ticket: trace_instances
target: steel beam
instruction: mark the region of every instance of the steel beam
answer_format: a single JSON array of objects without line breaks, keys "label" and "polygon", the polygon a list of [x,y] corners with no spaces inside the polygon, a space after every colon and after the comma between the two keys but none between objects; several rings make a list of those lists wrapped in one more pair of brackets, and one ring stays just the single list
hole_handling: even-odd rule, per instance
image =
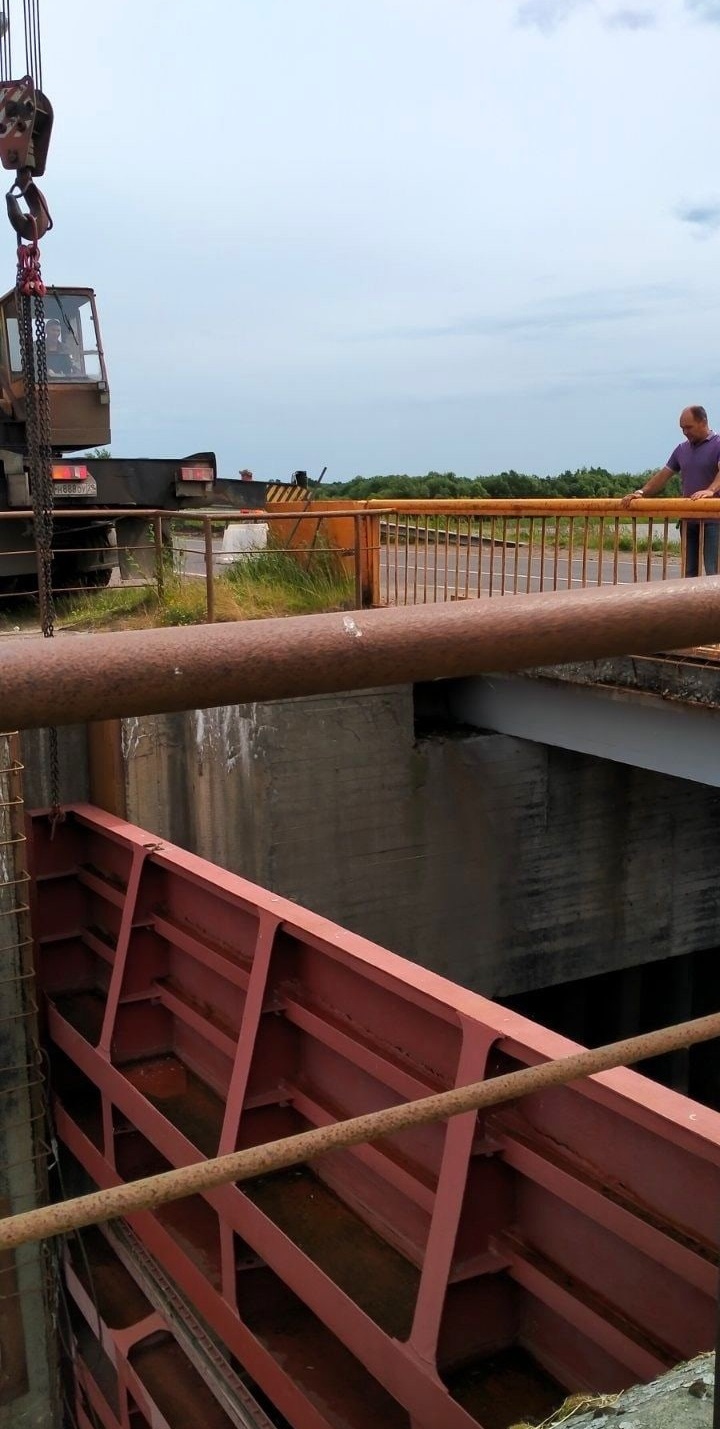
[{"label": "steel beam", "polygon": [[448,701],[449,712],[459,724],[577,752],[716,788],[720,787],[720,765],[717,761],[718,709],[687,700],[607,685],[583,685],[560,679],[496,674],[460,682],[452,691]]},{"label": "steel beam", "polygon": [[0,1251],[9,1250],[150,1209],[222,1186],[243,1182],[303,1164],[334,1151],[378,1141],[411,1128],[501,1106],[550,1087],[567,1086],[588,1076],[620,1068],[720,1037],[720,1014],[712,1014],[547,1062],[444,1091],[217,1157],[48,1205],[0,1218]]},{"label": "steel beam", "polygon": [[[39,979],[46,995],[57,1134],[97,1192],[80,1202],[84,1217],[99,1196],[100,1215],[132,1214],[134,1235],[217,1342],[295,1429],[328,1429],[341,1410],[347,1423],[461,1429],[488,1422],[481,1403],[464,1401],[468,1369],[517,1342],[565,1387],[602,1383],[610,1392],[690,1356],[712,1340],[715,1312],[720,1116],[626,1070],[607,1070],[619,1055],[648,1054],[720,1030],[720,1016],[591,1053],[238,877],[92,807],[76,807],[51,835],[42,813],[33,819]],[[279,1145],[292,1161],[323,1150],[311,1168],[222,1185],[225,1177],[270,1170]],[[60,1228],[55,1216],[75,1213],[77,1201],[44,1210],[40,1236]],[[120,1322],[136,1347],[149,1317]],[[164,1204],[168,1173],[185,1200]],[[131,1370],[143,1377],[135,1347]]]},{"label": "steel beam", "polygon": [[48,643],[38,637],[0,645],[0,676],[5,722],[21,729],[246,702],[286,698],[525,668],[631,652],[641,654],[720,641],[720,576],[627,587],[523,595],[488,604],[480,600],[467,603],[238,622],[221,625],[63,637]]},{"label": "steel beam", "polygon": [[87,729],[88,753],[88,767],[91,801],[97,806],[122,818],[127,815],[124,764],[122,749],[121,724],[119,720],[92,722]]}]

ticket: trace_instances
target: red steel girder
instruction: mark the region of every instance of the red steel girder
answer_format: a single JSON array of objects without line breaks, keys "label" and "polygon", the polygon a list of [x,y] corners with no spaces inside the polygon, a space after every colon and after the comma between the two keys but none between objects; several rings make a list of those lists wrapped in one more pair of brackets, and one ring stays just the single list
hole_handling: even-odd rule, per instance
[{"label": "red steel girder", "polygon": [[[133,1230],[233,1356],[296,1429],[363,1424],[368,1413],[390,1428],[467,1429],[483,1423],[483,1367],[492,1355],[528,1354],[546,1388],[549,1377],[565,1390],[624,1387],[708,1346],[714,1327],[716,1212],[720,1188],[720,1116],[626,1070],[533,1095],[478,1118],[472,1114],[325,1157],[314,1168],[215,1191],[132,1217]],[[76,806],[51,838],[43,816],[34,821],[35,928],[53,1058],[59,1135],[95,1185],[105,1186],[558,1056],[573,1044],[310,913],[90,806]]]}]

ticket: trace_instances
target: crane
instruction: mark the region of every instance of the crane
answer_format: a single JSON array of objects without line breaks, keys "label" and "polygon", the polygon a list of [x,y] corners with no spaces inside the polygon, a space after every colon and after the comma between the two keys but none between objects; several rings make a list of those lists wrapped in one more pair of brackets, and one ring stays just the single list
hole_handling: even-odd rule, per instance
[{"label": "crane", "polygon": [[[17,236],[17,275],[15,288],[0,299],[0,455],[7,505],[30,504],[33,514],[42,633],[52,634],[54,620],[52,586],[53,512],[55,478],[52,459],[57,453],[105,443],[110,437],[108,383],[99,341],[94,296],[90,289],[52,289],[47,292],[41,275],[39,241],[53,227],[48,205],[36,181],[45,171],[53,123],[53,108],[43,89],[39,0],[22,0],[26,74],[19,80],[13,76],[13,32],[11,0],[7,0],[0,24],[0,164],[15,175],[6,199],[9,220]],[[72,483],[72,496],[83,495],[83,481]]]},{"label": "crane", "polygon": [[[0,164],[15,175],[6,199],[9,219],[17,238],[17,285],[0,299],[0,594],[37,588],[43,632],[53,632],[53,590],[105,584],[118,564],[137,569],[136,549],[147,542],[147,522],[132,516],[132,507],[175,509],[207,503],[239,508],[264,505],[265,487],[260,483],[218,482],[214,453],[204,451],[179,459],[72,459],[72,455],[107,446],[110,440],[110,394],[94,292],[91,288],[45,285],[40,268],[40,242],[53,227],[48,205],[36,181],[45,173],[53,125],[53,108],[43,86],[39,0],[0,0],[0,131]],[[13,10],[22,9],[25,73],[20,80],[13,75]],[[18,527],[2,521],[2,512],[12,510],[28,511],[27,548],[18,552]],[[62,520],[62,541],[53,534],[53,509],[83,512],[77,521]],[[127,516],[109,519],[103,509],[127,508]]]}]

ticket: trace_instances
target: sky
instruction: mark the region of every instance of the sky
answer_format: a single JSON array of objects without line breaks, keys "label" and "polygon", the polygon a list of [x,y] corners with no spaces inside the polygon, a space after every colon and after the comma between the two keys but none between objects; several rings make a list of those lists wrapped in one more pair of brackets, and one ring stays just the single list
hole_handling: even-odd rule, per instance
[{"label": "sky", "polygon": [[[589,464],[636,472],[663,463],[678,439],[677,414],[685,403],[704,403],[719,429],[720,213],[720,0],[204,0],[45,0],[41,7],[44,87],[56,109],[44,188],[56,225],[41,245],[46,281],[95,287],[111,386],[113,456],[180,456],[211,447],[226,477],[247,466],[261,479],[287,479],[297,467],[338,481],[359,474],[440,470],[471,476],[511,469],[546,474]],[[24,73],[21,5],[10,0],[15,72]],[[14,282],[14,242],[6,228],[6,289]]]}]

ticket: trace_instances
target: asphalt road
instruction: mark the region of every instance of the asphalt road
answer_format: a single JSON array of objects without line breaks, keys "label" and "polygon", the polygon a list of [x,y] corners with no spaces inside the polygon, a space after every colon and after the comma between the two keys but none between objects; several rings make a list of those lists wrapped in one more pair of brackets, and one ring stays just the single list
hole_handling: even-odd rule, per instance
[{"label": "asphalt road", "polygon": [[[491,594],[574,588],[598,584],[598,551],[587,551],[584,578],[582,554],[559,551],[556,564],[554,551],[530,554],[527,546],[508,545],[503,553],[502,547],[453,545],[449,546],[399,545],[383,546],[380,557],[381,591],[383,600],[391,604],[423,603]],[[177,569],[187,576],[199,577],[205,574],[204,543],[202,537],[175,535]],[[648,560],[646,554],[638,554],[635,564],[630,554],[619,553],[617,576],[619,584],[647,580]],[[662,555],[652,555],[649,579],[659,580],[681,575],[679,556],[669,556],[664,577]],[[611,550],[602,553],[602,585],[612,584],[614,558]],[[221,554],[221,539],[215,538],[215,574],[227,569],[228,559]]]},{"label": "asphalt road", "polygon": [[[413,604],[475,597],[479,595],[575,588],[613,583],[614,556],[612,551],[587,551],[584,572],[582,553],[558,552],[557,563],[553,550],[542,556],[522,546],[496,546],[492,547],[442,546],[414,546],[383,547],[381,554],[381,595],[390,604]],[[617,583],[634,583],[648,579],[648,557],[640,553],[634,563],[632,555],[619,553],[617,569]],[[652,555],[650,563],[650,580],[660,580],[682,574],[679,556],[668,557],[664,576],[662,555]]]}]

